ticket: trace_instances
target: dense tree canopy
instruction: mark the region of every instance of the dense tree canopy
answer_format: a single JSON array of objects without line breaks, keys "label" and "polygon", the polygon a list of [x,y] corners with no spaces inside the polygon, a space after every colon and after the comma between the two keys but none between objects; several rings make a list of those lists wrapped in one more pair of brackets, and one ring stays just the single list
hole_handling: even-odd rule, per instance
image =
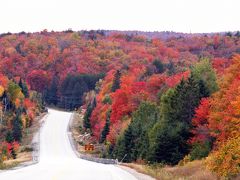
[{"label": "dense tree canopy", "polygon": [[[224,175],[237,173],[236,168],[224,168],[239,163],[234,159],[228,161],[229,155],[226,150],[236,154],[239,147],[235,139],[239,138],[239,56],[233,54],[240,53],[240,40],[239,33],[215,34],[192,34],[170,33],[121,32],[111,31],[50,32],[44,31],[37,33],[1,34],[0,39],[0,108],[5,117],[0,121],[7,129],[0,138],[8,140],[0,148],[5,148],[8,143],[15,143],[11,140],[21,141],[21,133],[32,124],[33,119],[43,109],[44,101],[50,105],[55,105],[70,110],[76,109],[81,106],[86,109],[84,117],[84,130],[91,132],[96,142],[110,145],[109,155],[129,162],[140,159],[151,162],[159,162],[169,164],[176,164],[189,153],[192,159],[200,159],[209,155],[209,168],[219,173],[223,169]],[[211,157],[219,159],[217,166],[213,161]],[[223,157],[227,157],[224,162]]]},{"label": "dense tree canopy", "polygon": [[4,75],[0,75],[0,112],[1,116],[0,123],[0,128],[1,132],[0,137],[0,164],[3,159],[14,158],[14,160],[17,156],[17,152],[19,144],[22,140],[23,135],[25,132],[26,128],[30,127],[35,118],[38,114],[44,110],[44,107],[39,96],[37,92],[30,91],[26,83],[23,79],[18,79],[18,78],[10,80]]}]

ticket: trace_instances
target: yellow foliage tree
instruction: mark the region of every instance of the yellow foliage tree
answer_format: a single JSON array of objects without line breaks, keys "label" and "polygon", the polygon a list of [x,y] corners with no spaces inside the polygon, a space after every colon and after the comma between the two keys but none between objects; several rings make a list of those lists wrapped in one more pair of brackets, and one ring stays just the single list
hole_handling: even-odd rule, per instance
[{"label": "yellow foliage tree", "polygon": [[[8,85],[8,95],[10,99],[13,104],[18,105],[18,101],[22,100],[24,97],[23,93],[22,93],[21,89],[17,84],[12,81],[10,81]],[[20,100],[17,100],[18,99]]]},{"label": "yellow foliage tree", "polygon": [[232,65],[228,68],[220,83],[220,90],[211,97],[210,102],[210,108],[208,118],[208,127],[212,136],[216,139],[215,143],[214,150],[207,159],[207,167],[221,176],[225,176],[225,177],[237,175],[240,171],[240,82],[239,80],[240,74],[239,70],[240,66],[240,54],[234,57]]},{"label": "yellow foliage tree", "polygon": [[206,160],[207,168],[215,172],[221,176],[228,177],[232,177],[238,175],[240,172],[240,137],[236,137],[238,138],[233,138],[229,139],[226,143],[222,144],[217,150],[212,152]]}]

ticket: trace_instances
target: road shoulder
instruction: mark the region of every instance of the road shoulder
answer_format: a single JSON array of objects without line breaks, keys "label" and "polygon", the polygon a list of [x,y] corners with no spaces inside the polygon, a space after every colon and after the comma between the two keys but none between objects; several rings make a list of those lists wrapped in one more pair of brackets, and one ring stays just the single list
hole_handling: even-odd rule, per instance
[{"label": "road shoulder", "polygon": [[[116,167],[120,168],[125,171],[126,171],[131,174],[136,178],[140,180],[154,180],[154,178],[150,176],[136,171],[136,170],[126,166],[122,165],[116,160],[111,159],[97,158],[90,155],[84,154],[82,154],[76,140],[76,137],[80,135],[77,133],[76,132],[76,127],[78,127],[78,123],[80,122],[75,122],[80,120],[75,118],[73,117],[77,114],[73,114],[75,113],[74,111],[69,122],[68,129],[68,134],[69,140],[73,150],[77,156],[79,158],[95,162],[105,164],[115,164]],[[80,117],[83,118],[83,117],[84,116]],[[75,131],[74,130],[75,127]],[[74,135],[75,132],[75,136]]]},{"label": "road shoulder", "polygon": [[119,164],[119,165],[116,166],[130,173],[131,174],[139,180],[153,180],[156,179],[148,175],[141,173],[140,173],[133,169],[129,167],[125,166]]}]

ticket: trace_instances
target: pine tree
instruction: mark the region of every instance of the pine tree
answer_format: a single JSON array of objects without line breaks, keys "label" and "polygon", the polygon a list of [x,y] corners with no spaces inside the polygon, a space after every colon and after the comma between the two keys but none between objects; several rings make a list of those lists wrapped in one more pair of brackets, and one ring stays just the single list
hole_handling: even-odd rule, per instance
[{"label": "pine tree", "polygon": [[99,142],[99,143],[103,143],[106,139],[107,135],[109,134],[110,126],[110,112],[108,112],[105,125],[101,134],[101,136]]},{"label": "pine tree", "polygon": [[94,96],[92,104],[93,110],[97,105],[96,96],[95,98]]},{"label": "pine tree", "polygon": [[13,133],[13,137],[15,141],[21,142],[22,136],[22,122],[20,116],[20,114],[17,114],[16,117],[13,122],[13,130],[12,128]]},{"label": "pine tree", "polygon": [[160,122],[155,125],[153,129],[150,133],[150,144],[148,156],[148,160],[151,162],[157,162],[167,164],[172,164],[172,165],[176,164],[183,158],[186,153],[186,149],[187,149],[186,143],[182,137],[181,136],[181,126],[176,125],[174,126],[168,124],[164,122],[160,123]]},{"label": "pine tree", "polygon": [[96,106],[96,98],[94,98],[93,101],[88,104],[87,109],[84,115],[83,121],[83,125],[85,129],[91,129],[91,125],[90,120],[92,112]]},{"label": "pine tree", "polygon": [[124,136],[122,133],[118,138],[116,144],[114,145],[112,145],[111,150],[109,147],[108,153],[110,156],[110,157],[120,160],[122,160],[125,155],[126,151],[125,153],[125,147],[123,143],[123,140]]},{"label": "pine tree", "polygon": [[15,140],[14,139],[13,135],[11,131],[8,131],[5,138],[6,142],[11,143]]},{"label": "pine tree", "polygon": [[203,80],[201,79],[199,82],[199,88],[200,98],[209,97],[210,95],[210,93]]},{"label": "pine tree", "polygon": [[119,160],[123,160],[123,162],[132,162],[130,161],[134,160],[134,153],[133,155],[134,147],[134,139],[132,130],[133,130],[131,125],[129,125],[127,129],[125,131],[123,135],[122,135],[118,138],[116,146],[114,148],[113,152],[114,156],[113,157],[118,159]]},{"label": "pine tree", "polygon": [[236,37],[240,37],[240,31],[237,31],[235,34]]},{"label": "pine tree", "polygon": [[118,89],[120,88],[120,80],[121,74],[119,70],[117,70],[114,76],[113,84],[112,85],[112,90],[111,88],[112,92],[114,92]]},{"label": "pine tree", "polygon": [[164,71],[164,64],[159,60],[157,59],[153,61],[153,64],[156,68],[156,73],[163,73]]},{"label": "pine tree", "polygon": [[84,115],[84,118],[83,125],[85,129],[91,129],[90,119],[92,111],[93,111],[90,103],[87,107],[86,111]]},{"label": "pine tree", "polygon": [[193,78],[193,76],[190,76],[190,77],[185,83],[184,87],[178,92],[177,93],[182,99],[181,98],[178,105],[179,109],[181,106],[181,113],[179,114],[180,116],[178,120],[179,121],[183,120],[187,127],[190,128],[191,124],[191,121],[194,115],[195,111],[195,109],[199,104],[201,97],[200,99],[200,94],[198,81]]},{"label": "pine tree", "polygon": [[171,60],[167,66],[168,70],[168,74],[171,75],[175,74],[176,72],[175,66],[173,62]]},{"label": "pine tree", "polygon": [[123,143],[124,145],[124,157],[126,154],[125,160],[124,158],[124,162],[130,162],[135,159],[134,158],[133,156],[135,155],[133,154],[134,148],[133,150],[134,144],[134,139],[132,126],[129,126],[125,132],[124,135]]},{"label": "pine tree", "polygon": [[191,122],[195,112],[195,108],[199,105],[200,100],[203,96],[207,95],[207,90],[203,84],[196,79],[192,75],[186,80],[182,80],[177,87],[173,89],[169,89],[161,98],[161,116],[160,120],[154,127],[150,132],[150,154],[148,158],[151,161],[155,161],[170,164],[175,164],[185,156],[189,151],[188,139],[190,138],[191,134],[191,129],[192,127]]},{"label": "pine tree", "polygon": [[132,148],[132,152],[131,156],[132,160],[143,159],[145,159],[148,152],[149,142],[148,133],[152,128],[158,119],[158,109],[156,105],[152,103],[148,102],[142,102],[138,108],[133,114],[132,119],[130,125],[132,128],[133,140],[134,142]]},{"label": "pine tree", "polygon": [[25,82],[24,83],[20,77],[19,86],[21,88],[22,92],[27,99],[29,96],[28,88]]}]

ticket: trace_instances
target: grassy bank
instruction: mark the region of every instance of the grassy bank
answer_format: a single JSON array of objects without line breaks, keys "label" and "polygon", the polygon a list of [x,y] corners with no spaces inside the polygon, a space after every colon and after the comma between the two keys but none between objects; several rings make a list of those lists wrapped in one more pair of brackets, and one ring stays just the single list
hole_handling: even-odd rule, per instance
[{"label": "grassy bank", "polygon": [[122,163],[121,165],[129,167],[141,173],[143,173],[151,176],[159,180],[177,180],[181,179],[192,180],[215,180],[220,179],[215,175],[211,172],[205,169],[204,165],[204,161],[192,161],[194,162],[190,162],[183,166],[172,166],[174,167],[167,166],[163,166],[159,164],[152,165],[148,165],[131,163]]}]

